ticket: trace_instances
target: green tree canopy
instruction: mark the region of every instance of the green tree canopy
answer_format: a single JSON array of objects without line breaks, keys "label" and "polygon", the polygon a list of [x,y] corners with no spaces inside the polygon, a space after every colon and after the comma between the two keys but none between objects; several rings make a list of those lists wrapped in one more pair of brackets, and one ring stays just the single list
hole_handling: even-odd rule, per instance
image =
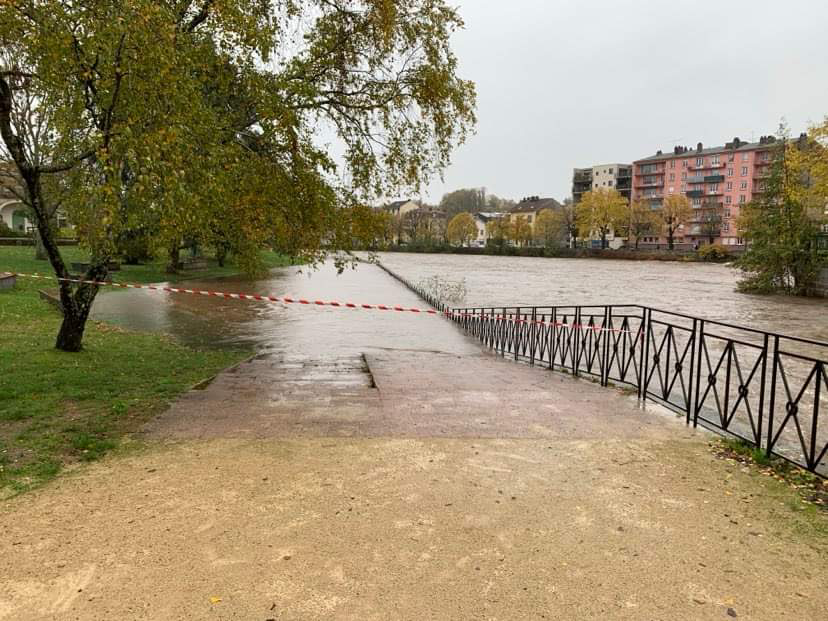
[{"label": "green tree canopy", "polygon": [[781,127],[774,148],[769,178],[765,182],[764,191],[743,209],[738,224],[748,247],[737,263],[745,275],[739,285],[742,290],[762,293],[777,292],[800,295],[811,293],[820,265],[818,244],[819,224],[825,220],[828,195],[828,152],[819,137],[825,138],[828,133],[824,124],[814,129],[811,137],[796,141],[789,141],[785,127]]},{"label": "green tree canopy", "polygon": [[[457,62],[449,46],[450,35],[463,24],[458,14],[441,0],[288,0],[276,4],[267,0],[91,0],[82,3],[59,0],[22,0],[0,3],[0,40],[9,53],[0,66],[0,132],[7,155],[15,164],[54,271],[61,279],[69,276],[49,223],[55,197],[45,190],[51,177],[61,175],[62,203],[93,259],[85,280],[103,280],[121,235],[147,226],[162,244],[177,248],[182,239],[229,243],[253,272],[259,245],[265,242],[312,262],[349,245],[371,212],[363,207],[381,195],[416,192],[429,176],[447,166],[452,148],[464,140],[474,121],[475,87],[456,76]],[[97,286],[60,281],[64,320],[56,343],[59,348],[77,352]],[[46,122],[49,141],[35,150],[15,122],[23,100],[34,101],[37,115]],[[320,147],[319,133],[328,128],[344,146],[341,162]]]}]

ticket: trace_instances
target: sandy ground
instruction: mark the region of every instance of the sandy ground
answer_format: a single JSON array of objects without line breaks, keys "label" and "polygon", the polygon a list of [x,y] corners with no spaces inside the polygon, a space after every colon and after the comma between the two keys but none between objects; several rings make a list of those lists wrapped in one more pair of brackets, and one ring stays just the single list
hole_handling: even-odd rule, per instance
[{"label": "sandy ground", "polygon": [[618,392],[485,355],[462,357],[433,352],[387,351],[360,357],[307,361],[264,356],[219,377],[207,390],[190,392],[147,429],[145,447],[79,470],[42,489],[0,505],[0,619],[355,619],[824,619],[828,604],[826,542],[809,519],[789,508],[797,497],[779,483],[709,454],[709,436],[658,410],[644,410]]}]

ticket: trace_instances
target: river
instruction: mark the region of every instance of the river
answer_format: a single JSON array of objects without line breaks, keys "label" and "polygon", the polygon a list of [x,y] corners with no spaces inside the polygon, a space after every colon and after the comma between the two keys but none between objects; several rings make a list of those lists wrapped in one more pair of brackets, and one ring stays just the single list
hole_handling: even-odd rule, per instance
[{"label": "river", "polygon": [[[463,306],[494,305],[641,304],[785,334],[828,341],[828,300],[749,295],[736,292],[738,271],[719,264],[591,259],[559,259],[456,255],[380,253],[379,260],[414,283],[436,275],[446,282],[465,281],[467,294]],[[424,327],[435,318],[384,311],[351,310],[230,300],[189,295],[163,294],[135,290],[104,293],[95,304],[94,317],[135,329],[165,332],[188,344],[219,346],[248,345],[264,351],[283,350],[322,352],[365,347],[424,348],[461,350],[467,347],[461,337],[450,343],[433,339]],[[181,286],[317,299],[421,307],[424,303],[375,266],[362,264],[339,275],[329,263],[317,271],[297,267],[275,269],[268,278],[252,282],[230,278],[207,282],[194,280]]]}]

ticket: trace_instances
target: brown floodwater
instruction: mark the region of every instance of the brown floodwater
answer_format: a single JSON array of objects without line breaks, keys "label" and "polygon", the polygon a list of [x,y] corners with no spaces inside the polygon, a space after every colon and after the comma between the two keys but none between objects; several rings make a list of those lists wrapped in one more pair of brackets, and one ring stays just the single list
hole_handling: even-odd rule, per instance
[{"label": "brown floodwater", "polygon": [[828,300],[777,296],[748,295],[735,291],[740,272],[727,266],[718,264],[596,259],[557,259],[517,257],[382,253],[379,259],[389,268],[415,282],[437,275],[446,280],[465,279],[467,292],[465,306],[497,306],[639,304],[764,330],[819,340],[828,341]]},{"label": "brown floodwater", "polygon": [[[466,281],[465,306],[504,305],[641,304],[770,331],[828,341],[828,300],[748,295],[736,292],[737,270],[716,264],[590,259],[556,259],[513,257],[380,253],[381,262],[415,283],[436,275],[446,282]],[[377,347],[467,351],[471,344],[458,334],[456,339],[446,337],[446,332],[428,329],[435,317],[384,311],[354,310],[231,300],[190,295],[129,290],[103,293],[95,303],[94,317],[135,329],[166,333],[186,343],[221,347],[247,345],[262,351],[291,351],[319,355],[340,351],[344,353]],[[292,267],[275,269],[268,278],[251,282],[233,278],[206,281],[192,280],[180,286],[303,298],[423,307],[425,303],[377,267],[363,263],[338,275],[330,263],[317,270]]]}]

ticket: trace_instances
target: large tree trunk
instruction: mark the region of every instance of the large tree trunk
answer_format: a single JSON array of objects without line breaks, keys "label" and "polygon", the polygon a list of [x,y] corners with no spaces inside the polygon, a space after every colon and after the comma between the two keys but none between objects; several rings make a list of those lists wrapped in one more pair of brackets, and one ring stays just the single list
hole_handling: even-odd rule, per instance
[{"label": "large tree trunk", "polygon": [[180,241],[175,239],[169,248],[169,261],[166,270],[169,273],[177,273],[180,261]]}]

